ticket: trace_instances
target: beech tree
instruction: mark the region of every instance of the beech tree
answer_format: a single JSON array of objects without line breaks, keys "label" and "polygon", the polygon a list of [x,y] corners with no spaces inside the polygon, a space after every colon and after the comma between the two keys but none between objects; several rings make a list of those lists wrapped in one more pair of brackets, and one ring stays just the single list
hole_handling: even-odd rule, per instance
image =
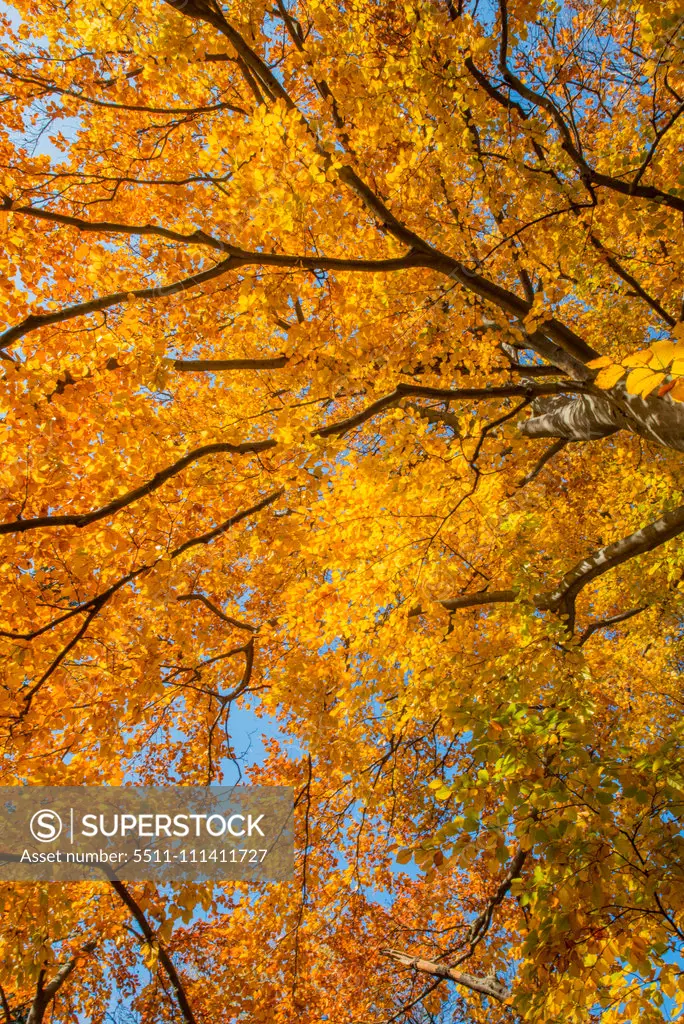
[{"label": "beech tree", "polygon": [[[684,399],[682,6],[677,0],[83,0],[18,0],[3,12],[1,176],[2,227],[2,682],[3,784],[213,784],[228,780],[295,787],[297,865],[292,883],[158,886],[112,882],[2,886],[0,1001],[5,1021],[267,1022],[650,1022],[676,1019],[684,1004],[681,727]],[[230,712],[246,706],[269,723],[264,758],[245,763]]]}]

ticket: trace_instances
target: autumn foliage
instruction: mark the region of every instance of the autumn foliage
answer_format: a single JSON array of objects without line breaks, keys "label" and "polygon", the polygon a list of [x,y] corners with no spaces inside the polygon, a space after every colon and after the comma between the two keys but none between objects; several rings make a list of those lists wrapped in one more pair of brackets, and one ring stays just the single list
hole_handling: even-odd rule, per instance
[{"label": "autumn foliage", "polygon": [[[676,1019],[684,1004],[682,823],[684,330],[683,283],[684,18],[679,0],[130,0],[17,0],[3,15],[0,187],[2,210],[0,701],[4,784],[234,783],[292,784],[296,795],[296,879],[257,886],[62,884],[4,885],[0,893],[0,1012],[6,1024],[91,1021],[384,1024],[442,1022],[653,1022]],[[247,758],[235,716],[245,707],[263,718],[266,754]]]}]

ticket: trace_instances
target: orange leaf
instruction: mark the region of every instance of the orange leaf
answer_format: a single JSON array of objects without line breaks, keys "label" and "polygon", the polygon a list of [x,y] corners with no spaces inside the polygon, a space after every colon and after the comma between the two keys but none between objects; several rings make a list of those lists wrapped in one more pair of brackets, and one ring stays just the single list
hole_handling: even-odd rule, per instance
[{"label": "orange leaf", "polygon": [[680,378],[675,381],[669,393],[672,399],[679,402],[684,402],[684,378]]}]

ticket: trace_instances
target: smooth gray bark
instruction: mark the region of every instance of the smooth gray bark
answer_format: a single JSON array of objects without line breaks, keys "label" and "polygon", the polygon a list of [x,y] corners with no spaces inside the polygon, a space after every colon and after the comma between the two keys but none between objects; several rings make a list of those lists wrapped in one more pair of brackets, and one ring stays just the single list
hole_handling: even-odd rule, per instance
[{"label": "smooth gray bark", "polygon": [[528,437],[548,437],[576,441],[584,441],[603,438],[623,429],[628,430],[662,446],[684,452],[684,403],[674,401],[667,395],[660,397],[655,393],[644,398],[627,394],[624,385],[620,384],[604,394],[594,393],[541,397],[532,402],[532,416],[518,424],[521,433]]}]

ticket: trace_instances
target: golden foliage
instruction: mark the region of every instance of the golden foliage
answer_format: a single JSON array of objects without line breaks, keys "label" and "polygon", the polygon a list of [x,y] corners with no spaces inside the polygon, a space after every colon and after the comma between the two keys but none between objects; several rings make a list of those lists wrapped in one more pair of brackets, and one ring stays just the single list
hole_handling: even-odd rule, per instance
[{"label": "golden foliage", "polygon": [[[113,999],[144,1021],[383,1022],[428,1019],[456,1021],[622,1022],[672,1020],[682,1007],[682,660],[681,447],[656,444],[637,421],[582,442],[558,433],[553,448],[518,429],[546,401],[646,399],[650,426],[684,402],[681,4],[673,0],[476,3],[472,0],[251,0],[60,4],[20,0],[4,12],[0,286],[4,326],[0,388],[3,524],[0,706],[4,785],[233,782],[242,742],[230,716],[249,708],[265,722],[264,755],[244,767],[246,781],[294,786],[298,797],[296,880],[258,888],[90,884],[3,886],[0,978],[7,1020],[39,1019],[36,988],[74,961],[54,999],[52,1020],[104,1021]],[[468,973],[437,984],[422,968],[404,970],[385,948]],[[479,995],[467,978],[489,981],[506,995]]]}]

